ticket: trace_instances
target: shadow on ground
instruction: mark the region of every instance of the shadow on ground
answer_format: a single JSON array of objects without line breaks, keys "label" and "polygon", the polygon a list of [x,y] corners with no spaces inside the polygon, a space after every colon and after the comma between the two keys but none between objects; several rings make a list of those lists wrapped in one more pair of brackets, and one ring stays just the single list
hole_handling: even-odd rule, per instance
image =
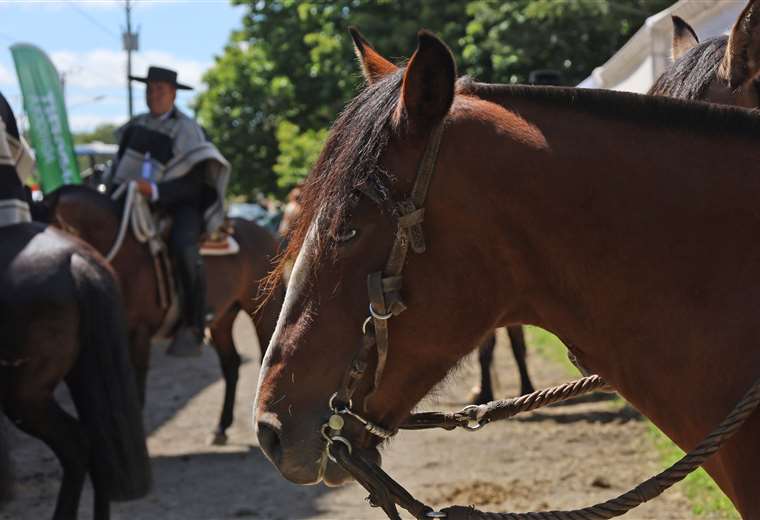
[{"label": "shadow on ground", "polygon": [[625,404],[616,410],[595,410],[574,412],[567,409],[567,407],[560,408],[556,408],[551,412],[535,412],[526,416],[518,416],[515,420],[522,422],[552,422],[560,424],[566,424],[582,422],[603,424],[612,423],[624,424],[633,421],[639,422],[644,420],[644,417],[634,408],[628,404]]},{"label": "shadow on ground", "polygon": [[274,471],[271,465],[255,446],[229,446],[230,451],[225,453],[214,452],[196,453],[189,455],[153,457],[154,490],[147,498],[134,502],[114,505],[114,520],[154,520],[198,520],[235,518],[280,519],[309,518],[322,513],[316,502],[321,496],[332,491],[324,486],[298,486],[286,481]]}]

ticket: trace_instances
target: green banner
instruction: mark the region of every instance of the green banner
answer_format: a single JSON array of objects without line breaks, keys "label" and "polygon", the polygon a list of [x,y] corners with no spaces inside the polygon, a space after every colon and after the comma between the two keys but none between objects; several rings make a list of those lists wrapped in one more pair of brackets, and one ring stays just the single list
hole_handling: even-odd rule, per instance
[{"label": "green banner", "polygon": [[35,151],[37,167],[43,192],[47,193],[64,184],[79,184],[81,180],[75,155],[58,73],[51,61],[41,49],[29,44],[15,44],[11,49],[22,92],[24,108],[29,119],[32,145]]}]

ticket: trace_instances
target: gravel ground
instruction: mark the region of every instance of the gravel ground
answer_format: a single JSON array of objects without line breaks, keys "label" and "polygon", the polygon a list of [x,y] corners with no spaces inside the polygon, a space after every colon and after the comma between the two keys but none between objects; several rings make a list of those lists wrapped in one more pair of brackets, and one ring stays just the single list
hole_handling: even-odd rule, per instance
[{"label": "gravel ground", "polygon": [[[384,451],[384,468],[415,496],[433,506],[472,505],[491,511],[520,511],[584,507],[617,495],[661,469],[647,426],[635,411],[610,400],[605,394],[596,394],[571,404],[551,407],[499,424],[492,424],[477,434],[444,431],[404,432]],[[366,493],[356,485],[333,489],[323,486],[301,487],[285,482],[259,451],[251,426],[251,408],[259,367],[258,345],[248,319],[237,319],[235,334],[244,357],[234,423],[227,446],[210,446],[207,442],[220,410],[223,389],[215,354],[208,348],[200,359],[175,359],[164,356],[162,348],[154,348],[145,414],[155,482],[153,492],[143,500],[112,505],[112,517],[116,520],[203,520],[241,518],[272,519],[385,519],[381,511],[369,508],[364,499]],[[56,459],[43,444],[9,428],[16,479],[13,499],[0,513],[0,520],[37,520],[51,517],[61,473]],[[463,406],[477,374],[473,356],[420,407],[426,409],[457,409]],[[622,517],[629,519],[682,519],[694,517],[689,505],[676,486],[659,498]],[[563,368],[529,351],[529,367],[537,388],[561,383],[567,379]],[[499,395],[513,395],[518,391],[516,371],[503,336],[496,352],[496,372],[501,383]],[[90,519],[92,495],[89,486],[83,498],[80,518]]]}]

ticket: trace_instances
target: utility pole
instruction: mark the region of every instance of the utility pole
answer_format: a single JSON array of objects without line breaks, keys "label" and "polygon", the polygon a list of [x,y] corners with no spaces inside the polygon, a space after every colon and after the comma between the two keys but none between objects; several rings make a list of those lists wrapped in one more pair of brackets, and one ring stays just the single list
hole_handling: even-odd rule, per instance
[{"label": "utility pole", "polygon": [[130,120],[133,115],[133,100],[130,75],[132,75],[132,52],[138,50],[138,34],[132,32],[131,19],[131,11],[130,0],[126,0],[125,4],[126,12],[126,30],[122,35],[124,49],[127,53],[127,83],[128,105],[128,113]]}]

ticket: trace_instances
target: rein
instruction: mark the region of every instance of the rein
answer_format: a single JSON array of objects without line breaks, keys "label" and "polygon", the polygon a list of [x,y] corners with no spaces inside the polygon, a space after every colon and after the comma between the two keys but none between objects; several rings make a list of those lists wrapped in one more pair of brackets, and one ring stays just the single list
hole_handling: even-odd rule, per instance
[{"label": "rein", "polygon": [[[126,197],[117,236],[106,257],[107,261],[112,262],[122,247],[127,229],[131,223],[133,235],[139,243],[147,243],[153,260],[160,306],[162,310],[167,310],[171,304],[171,289],[173,282],[171,276],[170,261],[167,254],[165,245],[155,224],[147,200],[137,192],[137,182],[130,181],[120,185],[111,196],[112,200],[117,200],[126,192]],[[168,276],[168,280],[164,276]]]},{"label": "rein", "polygon": [[[690,452],[666,470],[650,478],[622,495],[602,503],[578,510],[519,513],[485,513],[470,507],[454,506],[438,511],[417,500],[377,465],[352,452],[352,443],[342,433],[346,416],[352,417],[364,426],[365,431],[386,440],[397,433],[367,419],[352,409],[352,398],[369,365],[370,354],[376,349],[377,361],[371,388],[363,403],[377,390],[386,363],[388,351],[388,320],[407,309],[401,298],[402,273],[409,247],[416,253],[423,253],[426,249],[422,225],[425,199],[434,170],[445,124],[443,120],[433,128],[419,165],[410,198],[398,204],[397,232],[384,270],[368,274],[369,315],[363,323],[361,344],[337,391],[330,397],[328,405],[332,414],[321,428],[321,433],[326,442],[326,456],[349,472],[370,494],[368,498],[371,505],[382,509],[391,520],[401,520],[396,505],[408,510],[416,519],[444,518],[459,520],[601,520],[620,516],[644,502],[656,497],[697,468],[739,429],[760,404],[760,380],[756,381],[723,422]],[[412,414],[399,428],[412,430],[435,428],[450,430],[460,427],[470,431],[477,431],[490,422],[509,418],[520,412],[534,409],[607,387],[606,382],[596,374],[576,381],[516,398],[467,407],[455,413],[428,412]]]}]

